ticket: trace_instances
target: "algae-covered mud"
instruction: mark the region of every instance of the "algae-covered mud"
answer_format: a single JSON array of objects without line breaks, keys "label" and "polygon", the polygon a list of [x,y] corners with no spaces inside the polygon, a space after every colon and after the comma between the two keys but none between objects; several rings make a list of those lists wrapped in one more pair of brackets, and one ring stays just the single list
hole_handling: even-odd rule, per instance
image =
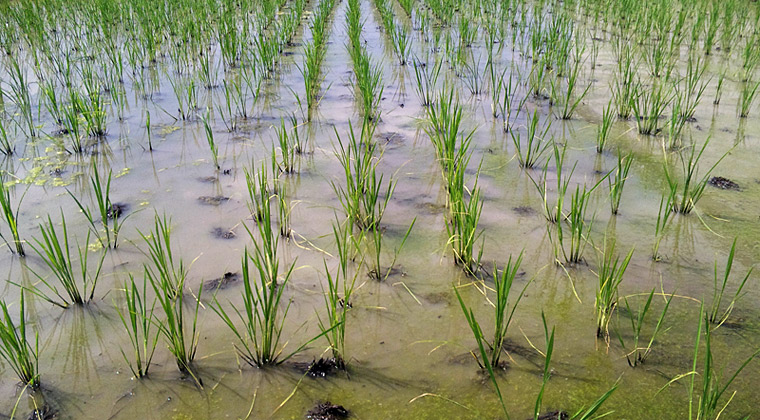
[{"label": "algae-covered mud", "polygon": [[760,285],[752,268],[760,256],[760,113],[756,97],[760,89],[760,7],[748,0],[555,1],[551,0],[176,0],[11,0],[0,3],[0,209],[0,274],[0,418],[29,419],[594,419],[750,419],[759,417]]}]

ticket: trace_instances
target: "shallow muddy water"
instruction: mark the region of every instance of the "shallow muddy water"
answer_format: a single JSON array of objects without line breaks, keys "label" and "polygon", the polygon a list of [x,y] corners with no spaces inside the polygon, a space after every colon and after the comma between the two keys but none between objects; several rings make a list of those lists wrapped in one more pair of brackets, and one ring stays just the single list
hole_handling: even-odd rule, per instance
[{"label": "shallow muddy water", "polygon": [[[306,17],[283,53],[275,77],[265,80],[252,116],[230,133],[215,108],[224,101],[222,88],[199,89],[199,104],[215,104],[210,114],[221,170],[214,168],[199,110],[187,121],[174,118],[177,103],[165,70],[171,67],[167,56],[143,70],[154,86],[146,99],[126,80],[128,105],[122,121],[109,111],[107,135],[84,155],[67,154],[48,137],[65,140],[43,108],[38,123],[51,135],[28,141],[17,132],[17,154],[3,160],[14,203],[23,196],[19,219],[21,239],[39,238],[39,223],[65,215],[70,236],[84,243],[89,225],[67,190],[93,207],[90,159],[103,171],[113,170],[112,200],[127,205],[118,248],[108,251],[92,304],[62,310],[27,292],[27,316],[40,341],[41,398],[63,419],[302,419],[314,405],[326,401],[343,406],[357,419],[460,419],[503,418],[503,413],[490,380],[470,354],[477,347],[453,289],[456,285],[489,335],[492,306],[482,293],[493,299],[493,281],[470,278],[455,265],[446,230],[446,192],[434,149],[424,129],[426,113],[416,93],[413,66],[399,66],[373,1],[362,0],[363,39],[370,56],[382,67],[384,88],[375,136],[382,154],[378,169],[398,182],[383,219],[386,264],[414,219],[414,226],[390,276],[382,282],[369,278],[361,266],[346,328],[348,370],[321,379],[304,375],[303,365],[330,354],[322,338],[282,365],[259,369],[247,365],[235,352],[233,334],[211,308],[213,300],[241,304],[241,256],[252,240],[245,228],[253,229],[245,171],[269,167],[279,119],[295,113],[307,152],[297,157],[298,173],[280,175],[292,206],[292,238],[280,240],[281,262],[296,267],[283,295],[290,304],[282,337],[289,351],[318,333],[318,316],[324,316],[325,266],[338,270],[331,222],[345,217],[332,184],[346,182],[334,151],[350,127],[360,125],[361,115],[353,94],[351,60],[346,50],[346,1],[337,2],[331,20],[322,87],[327,88],[311,122],[305,122],[294,94],[303,97],[302,46],[311,36]],[[592,193],[588,223],[593,222],[583,264],[558,266],[539,194],[530,178],[538,179],[542,170],[519,167],[511,137],[491,114],[490,94],[471,95],[463,80],[444,63],[441,79],[456,89],[464,109],[464,130],[474,130],[468,184],[477,178],[484,202],[481,223],[484,267],[503,267],[510,256],[525,255],[514,287],[528,286],[509,329],[506,368],[496,374],[511,419],[531,418],[542,380],[544,336],[541,314],[556,331],[554,353],[542,411],[563,410],[573,413],[589,405],[617,383],[618,389],[602,407],[617,419],[689,419],[688,378],[671,384],[671,379],[691,371],[701,299],[711,302],[715,264],[722,270],[734,237],[738,238],[732,279],[737,280],[760,258],[760,170],[760,110],[754,105],[748,118],[738,118],[739,68],[722,54],[709,55],[708,87],[684,135],[699,145],[711,138],[700,163],[702,173],[730,150],[712,174],[737,182],[739,191],[708,187],[691,215],[674,215],[660,246],[661,261],[652,260],[658,206],[667,186],[663,169],[664,155],[679,175],[674,153],[663,148],[663,136],[639,136],[633,119],[614,122],[607,151],[596,154],[596,130],[609,99],[615,61],[609,33],[599,32],[597,66],[584,65],[581,82],[592,86],[571,120],[559,120],[547,101],[530,96],[514,126],[524,135],[528,111],[539,110],[540,121],[551,120],[550,134],[567,146],[566,169],[576,164],[570,186],[594,184],[617,165],[617,150],[635,156],[618,215],[611,215],[606,180]],[[121,354],[131,345],[115,307],[124,308],[123,284],[131,274],[141,282],[147,247],[141,235],[152,230],[155,213],[171,217],[172,243],[190,269],[185,294],[195,297],[203,284],[198,322],[199,344],[195,363],[204,388],[181,375],[163,340],[159,342],[148,378],[135,379]],[[608,345],[597,337],[594,307],[598,262],[605,235],[616,240],[618,253],[636,249],[619,290],[636,310],[655,288],[654,310],[659,314],[666,295],[675,294],[661,332],[646,363],[631,369],[615,334]],[[712,333],[715,364],[731,373],[760,346],[760,287],[754,274],[727,323]],[[30,287],[50,272],[28,245],[25,259],[0,248],[0,272],[7,280],[0,288],[0,295],[16,312],[21,286]],[[729,388],[723,403],[735,392],[724,418],[758,418],[760,362],[750,363]],[[0,418],[27,418],[33,406],[8,365],[0,361]],[[494,66],[520,72],[526,82],[532,64],[506,40]],[[434,50],[427,34],[413,29],[412,55],[429,63],[444,53]],[[720,105],[713,105],[717,75],[725,65],[729,68]],[[480,35],[469,51],[478,58],[485,82],[485,42]],[[620,306],[610,326],[629,338],[628,320]],[[395,20],[404,25],[413,24],[394,1]],[[219,84],[226,77],[218,51],[214,46]],[[146,112],[150,113],[152,152],[147,149]],[[41,100],[36,81],[29,84],[34,104]],[[552,160],[547,173],[551,185],[557,173]],[[525,97],[528,87],[519,85],[515,97]],[[305,5],[308,17],[318,2],[313,0]],[[91,255],[98,255],[96,241],[90,237]],[[579,22],[575,32],[591,31]],[[22,55],[31,70],[32,58]]]}]

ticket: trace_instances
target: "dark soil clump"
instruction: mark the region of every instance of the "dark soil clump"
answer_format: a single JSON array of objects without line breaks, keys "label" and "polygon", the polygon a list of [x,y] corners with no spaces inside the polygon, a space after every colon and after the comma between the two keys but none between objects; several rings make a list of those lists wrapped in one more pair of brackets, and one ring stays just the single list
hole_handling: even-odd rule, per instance
[{"label": "dark soil clump", "polygon": [[527,206],[521,206],[517,207],[514,207],[512,210],[517,214],[521,216],[528,216],[535,215],[536,211],[532,208]]},{"label": "dark soil clump", "polygon": [[711,186],[725,190],[739,191],[740,189],[739,185],[733,181],[723,177],[716,176],[711,178],[708,182]]},{"label": "dark soil clump", "polygon": [[222,195],[219,195],[215,196],[202,196],[197,199],[202,203],[202,204],[214,206],[218,206],[225,202],[229,200],[229,197],[221,196]]},{"label": "dark soil clump", "polygon": [[204,286],[205,288],[218,289],[224,289],[230,285],[230,284],[238,281],[240,276],[238,273],[226,272],[222,277],[208,281]]},{"label": "dark soil clump", "polygon": [[110,208],[108,209],[107,214],[108,219],[120,218],[129,208],[129,205],[125,203],[112,203]]},{"label": "dark soil clump", "polygon": [[345,369],[345,365],[342,360],[338,360],[334,358],[321,358],[314,361],[306,367],[306,373],[310,376],[316,378],[324,378],[331,375],[336,371]]},{"label": "dark soil clump", "polygon": [[232,230],[224,229],[220,227],[216,227],[212,229],[212,234],[215,238],[220,239],[224,239],[226,240],[233,239],[237,236],[236,235]]},{"label": "dark soil clump", "polygon": [[538,420],[568,420],[570,417],[566,412],[562,411],[552,411],[554,412],[550,412],[540,415],[539,414]]},{"label": "dark soil clump", "polygon": [[328,401],[317,405],[306,413],[306,419],[315,420],[337,420],[349,418],[349,412],[343,407],[339,405],[334,405]]}]

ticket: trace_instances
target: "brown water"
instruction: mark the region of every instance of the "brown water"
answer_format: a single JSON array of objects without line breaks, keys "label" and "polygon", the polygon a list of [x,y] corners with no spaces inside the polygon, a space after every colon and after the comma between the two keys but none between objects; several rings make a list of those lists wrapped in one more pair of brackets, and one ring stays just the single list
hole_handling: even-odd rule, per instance
[{"label": "brown water", "polygon": [[[14,189],[15,200],[27,191],[21,209],[21,235],[28,240],[38,235],[37,225],[49,214],[56,221],[63,210],[71,233],[83,242],[88,226],[65,189],[89,201],[88,166],[90,157],[116,174],[112,187],[114,201],[128,203],[130,216],[123,227],[119,249],[109,252],[93,305],[63,310],[38,299],[28,299],[29,318],[40,335],[40,368],[45,399],[65,419],[218,419],[249,418],[302,418],[315,403],[326,400],[345,406],[359,419],[497,418],[502,412],[491,384],[467,353],[476,346],[451,287],[457,284],[486,330],[491,308],[478,287],[454,265],[445,231],[445,195],[433,147],[421,127],[424,113],[414,90],[414,69],[397,65],[373,4],[363,1],[364,39],[373,58],[382,62],[385,88],[377,136],[384,153],[379,168],[399,181],[384,220],[389,250],[398,243],[414,217],[415,227],[397,262],[401,272],[380,283],[361,276],[346,329],[350,377],[342,374],[322,380],[307,377],[291,363],[264,369],[251,368],[237,359],[231,333],[209,307],[210,291],[199,314],[200,343],[196,363],[205,385],[203,389],[180,377],[173,359],[160,341],[149,379],[135,380],[119,352],[130,344],[113,305],[123,306],[120,286],[130,272],[140,279],[146,246],[137,231],[149,232],[155,212],[172,216],[172,239],[190,267],[189,289],[196,292],[201,283],[240,270],[240,256],[250,240],[242,224],[251,225],[243,169],[268,165],[275,124],[298,108],[288,86],[303,97],[302,78],[294,65],[303,59],[299,44],[288,48],[277,78],[264,84],[265,95],[254,117],[235,133],[227,133],[220,118],[213,120],[223,174],[215,172],[200,120],[176,121],[158,109],[174,110],[177,103],[163,74],[150,102],[129,95],[129,110],[123,122],[109,114],[108,139],[81,160],[58,151],[44,138],[4,165],[22,181]],[[714,261],[722,268],[733,237],[739,237],[734,276],[744,273],[760,255],[758,217],[760,186],[757,106],[745,121],[737,118],[738,84],[728,80],[720,106],[711,105],[716,83],[712,80],[687,132],[699,143],[712,136],[702,163],[703,171],[731,147],[736,147],[713,173],[738,182],[742,191],[724,191],[708,187],[694,214],[676,217],[659,249],[664,261],[652,262],[651,254],[658,203],[665,187],[661,138],[638,136],[633,121],[617,121],[612,130],[611,150],[631,151],[635,157],[618,216],[610,217],[606,183],[594,193],[592,241],[600,248],[604,234],[616,237],[619,251],[636,250],[619,292],[639,304],[651,288],[677,294],[648,363],[632,370],[614,339],[609,348],[595,338],[594,299],[596,252],[590,244],[586,251],[587,264],[565,270],[555,264],[538,193],[528,177],[539,172],[521,170],[511,140],[490,114],[490,95],[472,96],[450,70],[444,70],[466,104],[465,126],[474,129],[472,173],[482,161],[480,184],[485,202],[480,226],[485,234],[483,260],[502,265],[510,255],[526,252],[517,286],[533,279],[510,327],[510,367],[498,377],[512,419],[530,418],[541,381],[543,359],[528,343],[543,348],[542,310],[557,329],[552,378],[548,384],[543,407],[573,411],[589,404],[618,381],[620,387],[604,406],[620,419],[687,418],[687,381],[666,386],[673,377],[690,371],[700,298],[710,300]],[[297,262],[284,297],[292,302],[284,333],[290,348],[318,332],[316,313],[322,313],[323,258],[335,267],[331,222],[342,212],[330,182],[341,182],[342,170],[334,156],[335,130],[343,136],[350,120],[361,120],[350,89],[351,64],[345,49],[345,1],[336,6],[324,70],[330,87],[319,106],[317,119],[301,128],[310,152],[300,158],[300,173],[284,177],[295,206],[292,215],[293,239],[280,243],[283,263]],[[591,184],[617,164],[614,152],[594,153],[596,128],[609,97],[609,84],[614,64],[610,43],[602,41],[596,70],[585,69],[583,80],[593,80],[592,88],[572,121],[553,120],[551,133],[568,143],[568,164],[577,163],[572,182]],[[754,277],[731,319],[734,328],[722,327],[714,333],[713,348],[717,363],[731,372],[760,345],[757,305],[759,288]],[[7,302],[17,302],[20,289],[9,282],[30,285],[45,270],[33,252],[24,260],[2,251],[0,269],[8,278],[0,293]],[[724,417],[757,416],[759,364],[750,364],[728,391],[737,391]],[[10,415],[19,394],[16,377],[6,365],[0,365],[0,417]],[[513,60],[527,78],[529,61],[504,48],[498,65],[503,68]],[[303,363],[322,356],[327,344],[320,340],[294,359]],[[239,302],[242,288],[239,282],[217,292],[218,300]],[[147,152],[144,109],[151,110],[154,152]],[[222,91],[201,89],[200,103],[221,102]],[[431,47],[415,32],[413,53],[423,57]],[[540,108],[543,120],[551,112],[545,102],[528,101],[528,109]],[[229,197],[216,207],[199,200],[203,196]],[[218,239],[213,233],[216,228],[236,232],[233,239]],[[725,63],[715,56],[708,71],[712,76]],[[28,401],[21,397],[20,413],[29,413]],[[480,42],[472,49],[476,57],[486,51]],[[395,3],[397,19],[409,23]],[[516,125],[525,126],[525,112]]]}]

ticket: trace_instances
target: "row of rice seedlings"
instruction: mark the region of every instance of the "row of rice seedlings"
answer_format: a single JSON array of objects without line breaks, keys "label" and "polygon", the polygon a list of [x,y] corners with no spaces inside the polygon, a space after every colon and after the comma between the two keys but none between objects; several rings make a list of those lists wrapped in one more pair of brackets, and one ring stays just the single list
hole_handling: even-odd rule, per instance
[{"label": "row of rice seedlings", "polygon": [[346,143],[335,131],[339,149],[334,152],[343,169],[346,183],[345,187],[332,183],[333,188],[337,194],[347,218],[360,230],[376,230],[382,220],[383,216],[394,191],[397,181],[393,178],[383,183],[384,174],[377,175],[378,158],[374,156],[377,145],[373,138],[375,126],[371,121],[364,120],[358,138],[351,123]]},{"label": "row of rice seedlings", "polygon": [[597,270],[598,286],[596,293],[595,305],[597,324],[596,336],[604,339],[609,343],[609,324],[613,313],[619,302],[618,293],[618,289],[634,251],[632,248],[621,262],[620,257],[615,252],[615,241],[608,242],[606,237]]},{"label": "row of rice seedlings", "polygon": [[733,264],[736,247],[737,239],[735,238],[730,249],[722,278],[719,279],[717,268],[717,260],[714,269],[714,283],[712,301],[710,309],[707,315],[707,319],[711,324],[715,324],[716,328],[726,322],[731,315],[737,303],[743,295],[742,292],[752,273],[754,267],[751,267],[746,274],[738,283],[736,289],[727,306],[723,308],[723,301]]},{"label": "row of rice seedlings", "polygon": [[110,170],[104,183],[95,162],[93,159],[90,181],[94,194],[98,212],[99,220],[86,205],[70,191],[67,191],[87,219],[91,231],[96,237],[103,248],[117,248],[119,234],[124,223],[130,215],[122,217],[122,209],[111,201],[111,189],[112,171]]},{"label": "row of rice seedlings", "polygon": [[477,184],[477,176],[471,189],[466,186],[465,175],[471,156],[470,144],[474,134],[474,130],[466,134],[462,133],[461,126],[463,115],[463,109],[455,97],[453,89],[449,89],[447,94],[441,93],[433,105],[427,108],[429,124],[425,129],[434,146],[441,166],[447,194],[447,203],[449,211],[446,227],[450,245],[454,253],[454,261],[468,274],[475,275],[479,269],[483,248],[476,253],[475,246],[483,233],[477,230],[483,204]]},{"label": "row of rice seedlings", "polygon": [[393,9],[391,3],[392,0],[375,0],[374,2],[380,14],[382,24],[386,33],[390,39],[392,44],[393,50],[397,58],[400,65],[405,65],[408,59],[411,49],[411,37],[408,30],[405,25],[396,23],[394,17]]},{"label": "row of rice seedlings", "polygon": [[[619,330],[617,333],[618,340],[621,346],[626,352],[626,358],[629,366],[635,367],[644,363],[650,354],[657,337],[661,331],[664,324],[664,320],[673,298],[673,294],[666,298],[665,303],[662,309],[655,325],[650,333],[648,342],[642,334],[643,327],[651,308],[652,301],[655,294],[654,288],[649,294],[643,307],[636,313],[631,307],[627,297],[623,298],[628,319],[631,326],[632,340],[629,347]],[[645,347],[642,343],[646,343]]]},{"label": "row of rice seedlings", "polygon": [[40,377],[38,368],[39,346],[39,333],[34,333],[34,342],[28,337],[27,330],[28,325],[26,316],[24,295],[22,291],[19,303],[19,318],[15,323],[5,301],[0,301],[0,308],[3,316],[0,320],[0,355],[11,368],[22,383],[34,390],[40,388]]},{"label": "row of rice seedlings", "polygon": [[709,137],[698,151],[696,145],[692,146],[690,151],[687,156],[682,152],[678,153],[682,171],[682,181],[678,181],[668,168],[667,154],[665,157],[664,170],[670,193],[672,200],[672,211],[683,214],[689,214],[701,197],[709,179],[709,176],[715,168],[728,154],[730,150],[721,156],[705,173],[700,179],[699,176],[699,162],[706,148],[710,141]]},{"label": "row of rice seedlings", "polygon": [[551,122],[548,117],[544,122],[544,129],[539,128],[539,112],[537,108],[528,119],[527,134],[524,147],[522,144],[519,130],[515,136],[515,130],[510,131],[511,138],[515,146],[517,159],[521,167],[525,169],[533,169],[544,154],[554,142],[553,138],[547,139],[547,135],[551,127]]},{"label": "row of rice seedlings", "polygon": [[624,156],[618,151],[617,161],[617,165],[614,171],[614,176],[608,175],[607,179],[610,193],[610,197],[611,213],[614,215],[618,214],[624,186],[627,179],[629,171],[633,161],[633,155],[629,154]]},{"label": "row of rice seedlings", "polygon": [[[14,208],[11,201],[10,190],[6,183],[5,176],[0,176],[0,208],[2,209],[3,217],[10,231],[10,238],[6,238],[1,232],[0,236],[12,251],[23,257],[25,253],[22,240],[19,231],[18,220],[21,204],[26,193],[26,190],[19,199],[15,209]],[[10,246],[12,242],[13,247]]]},{"label": "row of rice seedlings", "polygon": [[313,15],[311,29],[312,39],[304,45],[304,63],[300,70],[302,74],[305,86],[307,108],[309,109],[308,118],[311,119],[311,111],[318,105],[320,98],[321,86],[325,78],[322,72],[321,68],[327,50],[326,43],[328,32],[328,20],[335,4],[335,0],[322,0]]},{"label": "row of rice seedlings", "polygon": [[71,305],[84,305],[93,299],[95,291],[101,272],[106,253],[103,251],[96,265],[96,269],[92,273],[88,264],[88,245],[90,237],[89,231],[83,246],[77,241],[75,246],[78,258],[78,268],[72,256],[67,224],[62,210],[61,212],[61,224],[62,230],[59,235],[49,215],[45,224],[40,225],[41,240],[34,237],[34,242],[31,246],[55,279],[63,289],[62,293],[51,280],[32,270],[35,275],[46,288],[47,292],[42,290],[36,285],[26,289],[48,302],[65,309]]},{"label": "row of rice seedlings", "polygon": [[347,48],[353,64],[354,74],[353,86],[354,96],[360,103],[363,118],[372,121],[377,121],[381,115],[379,107],[384,87],[382,81],[382,68],[380,64],[373,63],[372,59],[360,39],[362,28],[360,5],[358,0],[348,0],[347,24],[349,39]]},{"label": "row of rice seedlings", "polygon": [[160,332],[158,328],[153,329],[155,321],[154,312],[157,303],[155,297],[152,302],[147,301],[147,285],[149,281],[145,272],[142,284],[142,291],[136,284],[133,276],[129,275],[130,282],[125,282],[123,290],[127,309],[123,312],[117,305],[116,309],[130,340],[132,358],[128,357],[125,351],[121,348],[121,353],[134,376],[138,378],[147,377],[158,341]]}]

